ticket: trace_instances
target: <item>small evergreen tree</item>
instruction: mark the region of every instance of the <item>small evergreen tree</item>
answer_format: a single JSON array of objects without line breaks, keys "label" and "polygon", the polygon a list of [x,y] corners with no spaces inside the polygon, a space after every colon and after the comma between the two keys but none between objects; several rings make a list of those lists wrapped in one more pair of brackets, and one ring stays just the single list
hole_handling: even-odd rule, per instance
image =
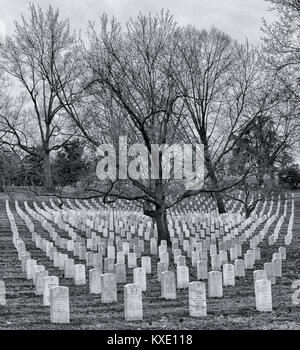
[{"label": "small evergreen tree", "polygon": [[82,143],[78,139],[74,139],[64,145],[63,149],[59,151],[56,157],[54,166],[55,176],[55,184],[63,186],[70,185],[75,183],[84,175],[85,175],[88,168],[86,161],[83,158],[84,147]]}]

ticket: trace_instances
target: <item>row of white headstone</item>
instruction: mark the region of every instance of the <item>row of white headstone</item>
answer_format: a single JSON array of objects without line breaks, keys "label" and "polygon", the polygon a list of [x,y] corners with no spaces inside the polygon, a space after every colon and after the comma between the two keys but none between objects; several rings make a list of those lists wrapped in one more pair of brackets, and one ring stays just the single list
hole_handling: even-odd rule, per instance
[{"label": "row of white headstone", "polygon": [[[186,269],[186,267],[184,266],[178,266],[177,269],[177,285],[180,288],[181,285],[183,285],[187,288],[186,277],[185,278],[186,274],[188,276],[189,275],[185,273]],[[224,279],[225,281],[229,278],[226,277],[227,275],[226,271],[232,271],[232,266],[234,267],[232,264],[230,267],[230,264],[225,264],[223,267],[223,273]],[[208,279],[214,282],[214,275],[216,275],[216,280],[220,279],[218,276],[218,271],[211,271],[208,275],[212,277]],[[213,290],[215,288],[210,287],[210,285],[213,285],[213,283],[210,283],[209,285],[209,290]],[[222,280],[222,273],[221,275],[221,282]],[[214,293],[209,294],[212,296],[213,294]],[[165,274],[163,273],[168,272],[166,271],[162,273]],[[182,273],[179,271],[183,271],[183,273]],[[226,285],[227,282],[225,282],[225,285]],[[143,288],[141,285],[141,289]],[[230,282],[229,281],[229,284],[230,286]],[[217,295],[219,294],[217,293],[216,293]],[[222,287],[222,282],[221,285]],[[230,277],[229,280],[230,281]]]},{"label": "row of white headstone", "polygon": [[[14,229],[13,233],[15,237],[16,248],[18,252],[18,256],[22,264],[22,269],[26,274],[26,278],[33,281],[36,288],[36,295],[43,295],[43,306],[50,306],[50,319],[52,323],[70,323],[69,288],[65,286],[59,286],[59,280],[57,276],[48,276],[48,272],[43,265],[38,265],[36,260],[30,258],[30,253],[26,251],[25,243],[19,237],[12,214],[7,204],[7,208],[8,216]],[[116,278],[114,274],[102,274],[95,269],[90,271],[90,283],[92,292],[98,292],[97,287],[101,284],[101,302],[107,303],[116,301],[117,296],[116,283]],[[142,306],[141,297],[142,288],[140,284],[126,284],[124,288],[125,314],[125,318],[129,320],[140,319],[140,312]],[[78,272],[78,279],[79,285],[81,280],[85,277],[85,265],[76,265]],[[1,305],[5,305],[5,284],[1,280],[0,287],[0,297]],[[139,275],[135,273],[138,282]],[[138,312],[138,317],[134,316]]]},{"label": "row of white headstone", "polygon": [[[253,263],[250,260],[252,260],[252,259],[247,259],[247,254],[250,252],[248,251],[246,255],[245,253],[245,261],[247,262],[248,260],[250,261],[250,265]],[[213,267],[213,270],[218,269],[220,269],[213,266],[217,264],[212,263]],[[193,266],[197,261],[197,256],[194,260]],[[222,264],[227,262],[227,257],[223,263],[222,261]],[[254,268],[250,266],[249,267],[248,267],[246,263],[246,269],[247,268]],[[223,251],[222,251],[219,253],[227,253]],[[212,258],[216,257],[217,258],[217,256],[215,255],[213,256],[212,257]],[[194,252],[191,254],[196,253],[198,252]],[[135,265],[131,267],[133,267],[137,266],[134,264]],[[107,247],[110,248],[114,248],[112,247]],[[256,248],[256,250],[258,249],[260,248]],[[176,258],[180,258],[182,257],[178,257]],[[146,258],[148,258],[147,256]],[[214,260],[213,258],[212,260]],[[215,259],[217,260],[219,259]],[[259,254],[260,256],[260,253]]]}]

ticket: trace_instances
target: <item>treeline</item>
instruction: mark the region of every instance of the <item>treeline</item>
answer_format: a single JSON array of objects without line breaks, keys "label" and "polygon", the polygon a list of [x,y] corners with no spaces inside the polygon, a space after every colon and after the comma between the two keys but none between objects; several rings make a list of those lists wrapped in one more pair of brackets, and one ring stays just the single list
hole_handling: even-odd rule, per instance
[{"label": "treeline", "polygon": [[[84,155],[84,146],[80,140],[74,139],[65,144],[53,157],[51,160],[51,168],[54,186],[57,187],[62,188],[66,186],[76,186],[76,183],[86,178],[88,174],[92,175],[95,170],[95,165],[88,157]],[[40,146],[34,150],[39,156],[28,154],[24,154],[21,156],[8,150],[6,152],[2,152],[0,156],[1,186],[2,190],[7,186],[22,186],[39,187],[43,186],[44,175],[43,174],[43,151]]]}]

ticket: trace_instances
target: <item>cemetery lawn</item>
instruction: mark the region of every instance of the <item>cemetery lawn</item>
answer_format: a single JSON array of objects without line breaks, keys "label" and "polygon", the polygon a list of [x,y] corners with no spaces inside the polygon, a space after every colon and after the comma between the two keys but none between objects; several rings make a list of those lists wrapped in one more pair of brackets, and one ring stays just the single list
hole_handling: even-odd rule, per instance
[{"label": "cemetery lawn", "polygon": [[[31,282],[26,279],[17,256],[17,252],[13,245],[9,222],[5,209],[5,201],[1,200],[0,251],[0,279],[5,281],[7,293],[7,306],[0,306],[0,330],[15,329],[38,330],[73,329],[91,330],[144,329],[208,330],[213,329],[241,330],[260,329],[268,330],[279,329],[300,329],[300,305],[292,305],[292,295],[295,291],[292,287],[292,282],[300,278],[300,198],[295,198],[295,220],[292,244],[287,247],[287,260],[283,262],[283,277],[277,279],[277,284],[272,286],[273,311],[269,313],[258,313],[255,308],[255,301],[252,271],[247,270],[245,278],[236,278],[236,287],[224,287],[224,297],[220,299],[212,298],[207,298],[207,306],[208,316],[204,318],[190,318],[188,308],[188,290],[177,290],[177,299],[168,301],[160,299],[160,284],[156,278],[156,266],[158,258],[152,258],[152,274],[147,275],[147,292],[143,292],[143,306],[144,320],[139,322],[126,322],[124,318],[123,285],[118,285],[118,302],[113,304],[101,304],[100,295],[90,295],[88,282],[85,286],[74,286],[73,281],[64,279],[62,271],[54,267],[43,251],[37,249],[31,240],[31,236],[25,224],[16,212],[12,200],[10,206],[14,214],[19,230],[20,236],[24,241],[33,258],[45,266],[49,273],[59,277],[60,285],[69,287],[70,293],[70,311],[71,323],[66,325],[50,324],[50,308],[42,306],[42,297],[34,295],[34,288]],[[280,232],[278,241],[272,246],[268,246],[266,239],[260,244],[262,260],[255,264],[255,269],[262,269],[264,263],[272,260],[272,254],[278,251],[279,246],[284,246],[284,238],[287,228],[287,224],[285,220]],[[190,281],[196,281],[196,268],[190,267]],[[132,269],[127,274],[127,283],[133,283]],[[149,242],[145,242],[145,255],[150,254]],[[249,249],[249,244],[243,244],[243,254]],[[35,221],[36,232],[43,229]],[[173,262],[170,269],[175,271]]]}]

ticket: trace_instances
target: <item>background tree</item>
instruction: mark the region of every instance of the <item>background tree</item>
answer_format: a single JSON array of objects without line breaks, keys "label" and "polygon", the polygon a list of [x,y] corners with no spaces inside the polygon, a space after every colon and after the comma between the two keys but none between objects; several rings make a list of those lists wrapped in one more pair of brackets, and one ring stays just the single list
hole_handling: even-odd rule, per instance
[{"label": "background tree", "polygon": [[300,183],[300,173],[299,164],[295,163],[279,171],[279,183],[282,184],[286,184],[293,190],[297,189]]},{"label": "background tree", "polygon": [[58,185],[63,186],[75,184],[76,182],[85,177],[87,177],[88,165],[83,156],[84,150],[84,146],[82,142],[78,139],[74,139],[65,144],[61,150],[57,154],[55,158],[54,167],[53,165],[55,176],[55,183]]},{"label": "background tree", "polygon": [[300,57],[299,49],[300,45],[299,41],[300,33],[299,21],[300,19],[300,4],[298,0],[265,0],[271,4],[270,8],[277,15],[277,19],[273,23],[269,24],[265,21],[262,29],[265,35],[263,39],[264,48],[266,55],[266,60],[289,92],[293,97],[299,99],[299,81],[300,77],[299,73]]},{"label": "background tree", "polygon": [[[76,131],[64,116],[64,111],[57,97],[58,84],[55,78],[58,71],[61,76],[66,76],[70,70],[68,61],[71,54],[75,51],[76,41],[75,35],[71,33],[68,21],[60,19],[58,10],[54,10],[51,6],[44,13],[39,6],[29,5],[29,20],[22,16],[22,22],[15,22],[15,34],[11,37],[7,37],[4,45],[0,46],[1,65],[3,70],[13,79],[16,90],[21,92],[14,105],[18,105],[18,100],[21,101],[18,107],[7,116],[1,120],[2,129],[11,137],[5,142],[21,149],[34,157],[41,157],[43,164],[43,183],[47,189],[52,189],[53,185],[50,156],[51,152],[59,149],[74,135]],[[38,144],[43,150],[42,154],[37,154],[34,149]]]},{"label": "background tree", "polygon": [[20,161],[19,165],[14,174],[13,179],[13,184],[17,186],[30,186],[34,187],[43,185],[43,174],[44,176],[43,167],[43,159],[42,161],[43,149],[40,147],[35,147],[32,154],[23,151],[23,155],[20,155]]},{"label": "background tree", "polygon": [[[247,43],[242,45],[232,40],[229,36],[213,27],[209,32],[205,30],[200,31],[193,27],[188,27],[181,32],[178,42],[178,54],[176,83],[178,84],[187,115],[184,131],[189,140],[201,142],[204,146],[206,169],[213,188],[218,188],[223,186],[224,179],[231,175],[226,173],[227,163],[231,153],[236,144],[253,123],[271,108],[273,102],[267,85],[263,83],[264,78],[259,64],[260,56],[258,51]],[[221,191],[214,194],[220,214],[225,212],[225,207]],[[248,170],[244,168],[244,174]]]},{"label": "background tree", "polygon": [[19,171],[20,167],[20,159],[11,149],[2,146],[1,148],[0,155],[0,192],[4,192],[6,187],[6,186],[10,186],[15,184],[14,180],[15,178],[15,174]]},{"label": "background tree", "polygon": [[[294,105],[295,113],[295,122],[300,128],[299,116],[300,88],[300,40],[300,28],[299,24],[300,18],[300,4],[298,0],[266,0],[270,4],[272,9],[277,16],[276,20],[270,24],[265,21],[262,29],[264,34],[263,41],[264,61],[266,66],[269,70],[270,75],[273,75],[277,80],[275,83],[280,92],[277,97],[284,103],[288,105]],[[298,130],[298,146],[300,141]]]}]

